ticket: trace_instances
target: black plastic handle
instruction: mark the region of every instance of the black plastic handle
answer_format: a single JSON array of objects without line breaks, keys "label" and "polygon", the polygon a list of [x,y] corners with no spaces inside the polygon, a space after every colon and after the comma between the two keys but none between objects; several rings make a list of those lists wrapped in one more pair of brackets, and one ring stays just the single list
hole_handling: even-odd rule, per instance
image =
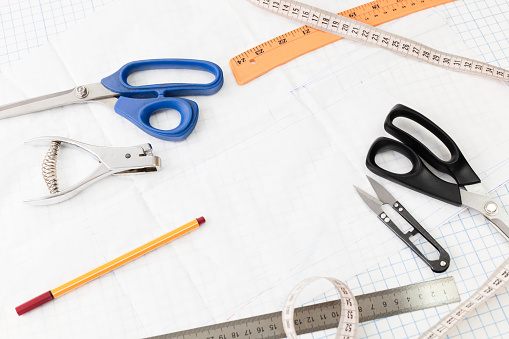
[{"label": "black plastic handle", "polygon": [[[456,144],[450,136],[432,121],[420,113],[404,105],[398,104],[392,108],[385,121],[384,126],[386,131],[414,150],[419,156],[436,169],[452,176],[460,186],[463,186],[482,182],[470,166]],[[395,126],[393,122],[398,117],[409,119],[417,123],[437,137],[447,147],[452,157],[446,161],[439,158],[427,147],[410,134]]]},{"label": "black plastic handle", "polygon": [[[459,186],[452,184],[441,179],[434,175],[424,164],[417,154],[410,148],[402,143],[390,138],[380,137],[374,141],[367,154],[366,163],[367,168],[377,175],[419,192],[440,200],[458,206],[462,205]],[[406,157],[412,164],[412,168],[409,172],[402,174],[391,172],[380,167],[375,161],[375,155],[385,151],[395,151]]]}]

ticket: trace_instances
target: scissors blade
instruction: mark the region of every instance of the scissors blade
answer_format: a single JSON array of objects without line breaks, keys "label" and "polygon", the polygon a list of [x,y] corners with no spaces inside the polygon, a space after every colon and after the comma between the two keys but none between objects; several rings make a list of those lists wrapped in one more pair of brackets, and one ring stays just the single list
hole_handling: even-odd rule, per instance
[{"label": "scissors blade", "polygon": [[482,184],[483,183],[478,183],[474,184],[468,185],[463,186],[464,189],[470,192],[471,192],[487,196],[489,196],[489,194],[488,192]]},{"label": "scissors blade", "polygon": [[380,184],[372,178],[368,176],[367,177],[372,187],[380,201],[386,204],[393,205],[397,202],[396,198],[390,194],[391,193]]},{"label": "scissors blade", "polygon": [[490,220],[498,229],[505,237],[508,241],[509,239],[509,215],[503,211],[500,211],[497,215],[491,218]]},{"label": "scissors blade", "polygon": [[[64,91],[25,100],[5,105],[0,107],[0,119],[8,118],[49,109],[62,106],[107,98],[118,96],[118,93],[113,92],[104,87],[101,83],[82,86],[80,86]],[[86,88],[87,94],[85,97],[81,98],[77,95],[79,88]]]},{"label": "scissors blade", "polygon": [[383,203],[369,194],[359,188],[355,186],[354,187],[362,199],[366,204],[375,214],[379,215],[384,212],[383,211],[381,207],[382,207]]},{"label": "scissors blade", "polygon": [[461,198],[463,205],[470,207],[478,211],[484,215],[487,219],[491,221],[506,239],[509,240],[509,216],[502,209],[498,204],[493,201],[489,195],[479,194],[463,190],[460,190]]}]

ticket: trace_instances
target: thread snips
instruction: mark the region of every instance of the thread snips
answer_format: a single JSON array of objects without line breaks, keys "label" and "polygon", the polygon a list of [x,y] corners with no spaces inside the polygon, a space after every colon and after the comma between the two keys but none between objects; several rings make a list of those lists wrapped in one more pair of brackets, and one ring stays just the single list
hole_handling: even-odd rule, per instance
[{"label": "thread snips", "polygon": [[[368,176],[367,177],[370,183],[378,198],[378,199],[365,192],[358,187],[354,186],[361,198],[366,204],[378,217],[386,226],[390,229],[418,256],[430,267],[433,272],[438,273],[444,272],[449,268],[450,262],[450,256],[446,250],[432,237],[397,199],[391,195],[389,191],[376,181]],[[431,261],[427,256],[418,249],[410,237],[420,235],[438,252],[439,258]],[[390,205],[394,211],[404,218],[413,228],[413,229],[405,233],[399,228],[383,210],[381,206],[385,204]]]},{"label": "thread snips", "polygon": [[[58,203],[66,200],[74,196],[87,187],[107,176],[112,175],[120,175],[153,172],[160,170],[160,158],[153,155],[152,146],[148,143],[130,147],[115,147],[97,146],[62,137],[46,136],[30,139],[27,143],[33,144],[50,143],[50,146],[43,161],[42,168],[42,174],[51,195],[25,200],[26,203],[37,205],[46,205]],[[99,161],[99,166],[86,177],[68,188],[61,191],[58,184],[57,171],[57,160],[60,148],[62,144],[64,144],[76,147],[89,153]]]}]

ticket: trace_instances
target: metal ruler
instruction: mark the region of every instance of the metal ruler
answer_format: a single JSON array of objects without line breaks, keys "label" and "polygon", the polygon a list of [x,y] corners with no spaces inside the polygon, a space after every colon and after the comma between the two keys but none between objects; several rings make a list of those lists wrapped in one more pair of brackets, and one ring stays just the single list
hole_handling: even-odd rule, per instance
[{"label": "metal ruler", "polygon": [[[359,321],[363,322],[424,309],[452,303],[459,302],[460,298],[453,277],[438,279],[357,296],[355,298],[358,304]],[[194,339],[198,338],[211,339],[251,339],[260,338],[267,339],[286,338],[283,328],[281,311],[242,319],[173,333],[152,337],[152,339]],[[341,316],[341,306],[337,300],[313,305],[295,308],[294,323],[298,335],[337,327]]]},{"label": "metal ruler", "polygon": [[[265,42],[238,55],[230,60],[230,66],[237,81],[241,86],[254,79],[277,67],[302,55],[343,38],[308,26],[303,26]],[[376,0],[337,14],[357,20],[375,26],[388,22],[425,9],[451,2],[456,0]]]}]

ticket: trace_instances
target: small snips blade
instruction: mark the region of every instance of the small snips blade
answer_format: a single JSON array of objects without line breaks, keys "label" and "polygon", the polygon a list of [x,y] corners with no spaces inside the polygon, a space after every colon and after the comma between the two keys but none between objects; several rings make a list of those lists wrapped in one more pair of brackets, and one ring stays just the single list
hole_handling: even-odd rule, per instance
[{"label": "small snips blade", "polygon": [[386,189],[380,184],[372,178],[368,176],[367,177],[367,178],[380,201],[381,201],[392,206],[397,200],[394,196],[393,197],[387,189]]},{"label": "small snips blade", "polygon": [[383,203],[379,200],[371,196],[371,195],[359,188],[354,185],[354,189],[355,188],[362,199],[366,204],[374,213],[378,215],[382,213],[383,213],[383,211],[382,207]]}]

